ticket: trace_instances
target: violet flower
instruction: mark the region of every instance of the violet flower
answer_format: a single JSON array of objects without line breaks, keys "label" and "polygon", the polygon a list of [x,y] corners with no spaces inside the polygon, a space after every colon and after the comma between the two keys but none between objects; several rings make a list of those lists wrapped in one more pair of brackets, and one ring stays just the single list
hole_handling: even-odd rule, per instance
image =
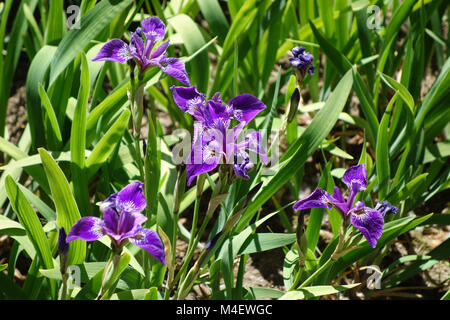
[{"label": "violet flower", "polygon": [[95,241],[106,235],[110,237],[114,245],[118,248],[122,248],[128,241],[147,251],[165,266],[165,258],[163,245],[159,237],[155,231],[142,227],[142,225],[148,218],[140,213],[146,206],[146,200],[143,191],[143,183],[139,182],[133,182],[125,187],[117,193],[113,194],[100,204],[100,208],[103,213],[103,219],[93,216],[83,217],[73,225],[67,236],[67,243],[76,239],[81,239],[87,241]]},{"label": "violet flower", "polygon": [[[220,93],[216,93],[211,99],[206,101],[204,94],[198,92],[196,87],[172,87],[174,101],[183,111],[189,113],[198,121],[194,123],[194,134],[190,158],[190,163],[187,163],[187,184],[190,185],[196,176],[213,170],[223,163],[228,164],[232,163],[235,175],[246,179],[250,178],[247,173],[254,165],[246,149],[260,155],[263,163],[268,164],[267,154],[262,145],[261,137],[259,132],[251,132],[245,136],[244,141],[236,143],[238,138],[242,131],[244,126],[266,107],[260,100],[249,94],[238,95],[225,104],[220,97]],[[238,125],[230,129],[231,119],[239,121]]]},{"label": "violet flower", "polygon": [[165,32],[165,24],[157,17],[150,17],[141,22],[141,28],[137,28],[136,31],[131,33],[131,39],[129,44],[119,39],[113,39],[107,42],[101,49],[93,61],[115,61],[123,64],[133,59],[142,73],[149,68],[157,66],[165,73],[173,77],[186,85],[190,85],[190,81],[186,71],[184,63],[180,59],[166,57],[165,53],[169,45],[169,41],[163,42],[155,48],[155,45],[164,38]]},{"label": "violet flower", "polygon": [[293,57],[289,57],[290,64],[300,72],[303,79],[305,76],[307,72],[311,75],[315,74],[314,73],[314,65],[312,65],[313,59],[314,59],[312,55],[308,52],[306,52],[304,47],[298,46],[299,47],[294,47],[292,50]]},{"label": "violet flower", "polygon": [[344,219],[350,219],[351,224],[359,230],[367,240],[372,249],[376,247],[377,240],[381,237],[384,225],[384,215],[390,213],[396,214],[398,209],[387,202],[381,202],[373,209],[365,206],[364,201],[358,201],[353,205],[356,195],[361,191],[366,189],[367,185],[367,179],[366,168],[364,164],[360,164],[349,168],[345,173],[342,179],[349,189],[348,197],[346,201],[338,187],[335,187],[333,195],[320,188],[316,188],[313,193],[297,202],[293,206],[294,210],[303,210],[313,208],[325,208],[330,209],[334,207],[339,211]]}]

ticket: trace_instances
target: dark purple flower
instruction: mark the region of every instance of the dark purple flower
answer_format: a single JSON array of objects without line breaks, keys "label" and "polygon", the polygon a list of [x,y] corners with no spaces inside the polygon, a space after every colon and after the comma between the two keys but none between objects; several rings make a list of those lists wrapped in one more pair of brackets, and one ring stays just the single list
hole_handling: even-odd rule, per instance
[{"label": "dark purple flower", "polygon": [[312,64],[314,57],[308,52],[306,52],[304,47],[294,47],[292,50],[293,57],[289,57],[290,64],[295,68],[301,72],[303,78],[308,72],[311,76],[312,75],[314,74],[314,67]]},{"label": "dark purple flower", "polygon": [[183,111],[192,115],[196,120],[201,122],[203,126],[208,127],[215,128],[220,130],[229,128],[230,119],[235,119],[241,122],[249,123],[257,114],[266,108],[265,104],[255,97],[249,94],[243,94],[233,98],[226,104],[221,100],[220,93],[216,93],[210,100],[206,101],[205,95],[199,92],[195,86],[189,87],[180,87],[172,86],[173,96],[175,102]]},{"label": "dark purple flower", "polygon": [[392,206],[389,202],[385,201],[382,201],[375,206],[375,210],[378,210],[384,216],[386,216],[388,214],[395,214],[398,212],[398,208],[394,206]]},{"label": "dark purple flower", "polygon": [[338,187],[335,187],[332,195],[320,188],[316,188],[313,193],[297,202],[293,206],[294,210],[302,210],[314,208],[325,208],[330,209],[334,207],[340,212],[344,219],[350,219],[350,221],[363,235],[367,240],[371,247],[375,248],[377,241],[381,235],[384,225],[384,216],[388,213],[395,213],[399,210],[385,201],[381,202],[373,209],[365,206],[364,202],[360,201],[353,205],[356,196],[361,190],[365,190],[367,186],[367,177],[365,164],[361,164],[349,168],[345,173],[342,179],[349,189],[347,202]]},{"label": "dark purple flower", "polygon": [[137,28],[135,32],[132,32],[129,44],[119,39],[113,39],[107,42],[101,49],[93,61],[114,61],[122,63],[134,60],[141,70],[144,71],[149,68],[157,66],[165,73],[173,77],[186,85],[190,85],[190,81],[186,71],[184,63],[180,60],[176,58],[168,58],[165,53],[169,45],[169,41],[163,42],[155,48],[155,45],[163,39],[165,34],[165,24],[157,17],[150,17],[141,22],[141,28]]},{"label": "dark purple flower", "polygon": [[[249,122],[260,112],[266,108],[263,102],[249,94],[238,95],[225,104],[220,97],[220,93],[216,93],[211,99],[206,101],[205,95],[199,92],[195,86],[189,87],[172,87],[174,101],[183,111],[192,115],[198,121],[194,123],[194,134],[191,152],[187,169],[187,180],[188,186],[200,174],[214,170],[220,163],[233,164],[235,175],[248,179],[247,172],[253,168],[255,162],[245,150],[250,151],[261,156],[263,163],[268,164],[267,153],[263,147],[259,132],[252,132],[244,137],[244,141],[236,143],[245,125]],[[231,119],[239,121],[238,125],[230,129]]]},{"label": "dark purple flower", "polygon": [[100,204],[100,208],[103,213],[103,219],[96,217],[90,216],[82,218],[73,225],[67,237],[68,242],[78,239],[89,241],[95,241],[106,235],[110,237],[117,247],[121,247],[128,241],[145,250],[165,265],[165,258],[163,245],[159,237],[155,231],[141,227],[148,218],[139,212],[146,208],[146,200],[143,191],[143,184],[140,182],[135,182],[128,185],[120,191],[112,195]]},{"label": "dark purple flower", "polygon": [[60,227],[62,228],[59,228],[58,242],[58,254],[61,255],[67,255],[69,250],[69,245],[66,240],[67,235],[65,231],[64,227]]}]

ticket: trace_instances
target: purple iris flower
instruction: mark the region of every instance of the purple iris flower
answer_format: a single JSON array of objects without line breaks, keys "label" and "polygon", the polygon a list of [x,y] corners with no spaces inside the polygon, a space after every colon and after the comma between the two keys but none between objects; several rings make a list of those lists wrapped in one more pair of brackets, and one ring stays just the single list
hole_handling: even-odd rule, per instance
[{"label": "purple iris flower", "polygon": [[[249,122],[260,112],[266,108],[263,102],[249,94],[238,95],[225,104],[220,97],[220,93],[216,93],[211,99],[206,101],[205,95],[197,91],[196,87],[172,87],[174,101],[183,111],[189,113],[197,120],[194,124],[194,134],[190,158],[190,163],[187,163],[187,180],[188,186],[200,174],[214,170],[220,163],[233,164],[234,175],[249,179],[247,172],[253,168],[254,164],[246,150],[260,155],[263,163],[268,164],[267,154],[262,144],[260,132],[252,132],[246,135],[241,143],[237,141],[245,125]],[[232,119],[238,120],[239,124],[229,129]]]},{"label": "purple iris flower", "polygon": [[122,63],[134,60],[142,72],[149,68],[156,66],[160,68],[163,72],[173,77],[186,85],[190,85],[190,81],[186,71],[184,63],[180,60],[176,58],[170,58],[164,55],[169,45],[169,41],[162,42],[159,46],[154,46],[165,37],[165,24],[157,17],[150,17],[141,22],[141,28],[137,28],[135,32],[132,32],[129,45],[120,39],[113,39],[107,42],[101,49],[93,61],[114,61]]},{"label": "purple iris flower", "polygon": [[314,59],[312,55],[308,52],[306,52],[304,47],[298,46],[299,47],[294,47],[292,50],[293,57],[289,57],[290,64],[295,68],[300,71],[303,77],[308,73],[311,75],[315,74],[314,73],[314,65],[312,65],[313,59]]},{"label": "purple iris flower", "polygon": [[360,164],[349,168],[345,173],[342,179],[349,189],[347,201],[344,198],[338,187],[335,187],[333,195],[320,188],[316,188],[313,193],[295,203],[293,207],[296,211],[314,208],[325,208],[330,209],[334,207],[340,212],[344,219],[350,219],[350,221],[363,235],[367,240],[372,249],[376,247],[377,240],[381,237],[384,225],[384,218],[385,214],[392,213],[394,214],[398,212],[397,208],[384,201],[380,203],[373,209],[365,206],[364,201],[358,201],[353,205],[356,195],[361,191],[366,189],[367,185],[367,179],[366,168],[364,164]]},{"label": "purple iris flower", "polygon": [[165,265],[165,258],[163,245],[159,237],[155,231],[141,227],[148,218],[140,213],[146,206],[146,200],[143,191],[143,183],[139,182],[133,182],[125,187],[117,193],[113,194],[100,204],[100,208],[103,213],[103,219],[93,216],[83,217],[73,225],[66,238],[67,242],[77,239],[81,239],[87,241],[95,241],[106,235],[109,236],[116,246],[120,248],[128,241],[145,250]]}]

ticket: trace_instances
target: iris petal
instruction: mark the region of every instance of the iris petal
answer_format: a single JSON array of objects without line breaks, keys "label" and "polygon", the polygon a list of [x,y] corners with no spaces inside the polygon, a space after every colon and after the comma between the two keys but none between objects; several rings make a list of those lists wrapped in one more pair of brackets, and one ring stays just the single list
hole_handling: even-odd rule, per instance
[{"label": "iris petal", "polygon": [[129,238],[129,241],[135,245],[145,250],[158,260],[164,265],[166,265],[165,261],[165,257],[164,248],[162,243],[159,237],[155,231],[148,229],[143,228],[139,231],[135,237]]},{"label": "iris petal", "polygon": [[384,225],[384,219],[382,214],[378,211],[360,204],[362,202],[358,202],[358,205],[353,208],[350,212],[350,221],[363,235],[367,240],[369,244],[372,248],[376,248],[377,240],[381,237]]},{"label": "iris petal", "polygon": [[131,212],[139,212],[146,208],[146,200],[143,191],[143,182],[133,182],[128,185],[121,190],[117,194],[116,203],[116,207],[118,212],[126,211]]},{"label": "iris petal", "polygon": [[72,227],[67,236],[66,241],[70,242],[76,239],[79,239],[87,241],[94,241],[99,239],[104,236],[103,229],[103,221],[99,218],[90,216],[88,217],[84,217],[77,221]]},{"label": "iris petal", "polygon": [[265,104],[261,101],[255,97],[249,94],[243,94],[233,98],[229,101],[229,105],[232,106],[233,110],[237,111],[236,114],[240,119],[236,119],[239,121],[244,121],[247,123],[251,121],[257,114],[266,108]]},{"label": "iris petal", "polygon": [[124,63],[129,60],[133,57],[129,47],[125,42],[119,39],[112,39],[106,43],[100,50],[98,54],[91,60],[96,61],[114,61]]},{"label": "iris petal", "polygon": [[298,201],[293,205],[293,209],[297,211],[314,208],[326,208],[331,209],[332,205],[329,200],[331,196],[324,190],[320,188],[316,188],[313,193],[312,193],[306,197]]},{"label": "iris petal", "polygon": [[174,58],[168,58],[164,56],[161,56],[158,61],[155,61],[159,67],[160,67],[163,72],[173,77],[185,85],[190,86],[190,81],[186,71],[185,68],[184,61],[183,63],[180,59]]}]

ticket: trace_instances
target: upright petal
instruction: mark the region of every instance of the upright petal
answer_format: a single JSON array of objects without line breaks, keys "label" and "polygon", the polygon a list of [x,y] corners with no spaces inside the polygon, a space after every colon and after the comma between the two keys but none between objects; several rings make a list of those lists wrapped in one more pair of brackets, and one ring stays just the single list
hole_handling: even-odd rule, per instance
[{"label": "upright petal", "polygon": [[298,201],[293,205],[293,209],[297,211],[314,208],[328,208],[328,209],[332,208],[333,204],[331,203],[329,199],[331,196],[324,190],[320,188],[316,188],[313,193],[312,193],[306,197]]},{"label": "upright petal", "polygon": [[106,199],[100,203],[99,208],[100,206],[100,211],[103,212],[108,208],[115,208],[116,204],[116,201],[117,193],[113,193],[115,194],[112,194]]},{"label": "upright petal", "polygon": [[377,240],[381,237],[384,225],[384,220],[383,216],[380,212],[376,210],[371,208],[365,207],[363,202],[358,201],[356,206],[349,212],[350,216],[350,220],[353,225],[360,231],[367,240],[369,244],[372,248],[376,248]]},{"label": "upright petal", "polygon": [[155,16],[143,20],[141,23],[142,27],[141,30],[145,35],[146,37],[156,41],[158,41],[164,38],[165,32],[165,25],[162,21],[162,20]]},{"label": "upright petal", "polygon": [[[248,149],[248,150],[257,154],[261,156],[261,160],[266,166],[268,162],[268,160],[267,151],[265,150],[261,136],[260,132],[258,131],[253,131],[251,132],[245,136],[245,140],[244,141],[237,144],[237,148],[240,149]],[[251,161],[255,163],[257,162],[255,161]]]},{"label": "upright petal", "polygon": [[150,58],[151,59],[155,59],[159,57],[166,52],[167,49],[169,45],[170,41],[168,40],[162,43],[151,53]]},{"label": "upright petal", "polygon": [[114,208],[109,207],[108,206],[103,213],[103,218],[104,224],[103,229],[104,227],[104,233],[108,234],[109,235],[116,234],[118,233],[119,221],[119,215]]},{"label": "upright petal", "polygon": [[119,220],[119,226],[118,233],[120,237],[118,240],[121,241],[121,240],[136,236],[136,234],[140,231],[142,227],[142,223],[148,219],[140,213],[134,212],[127,212],[125,211],[121,213]]},{"label": "upright petal", "polygon": [[360,190],[365,190],[367,186],[367,177],[366,168],[365,164],[361,164],[359,165],[353,166],[346,170],[342,179],[346,185],[350,188],[352,184],[355,184],[359,186]]},{"label": "upright petal", "polygon": [[144,184],[141,182],[134,182],[129,184],[117,193],[116,204],[116,208],[119,213],[123,211],[134,212],[139,212],[146,208],[146,200],[144,195],[143,188]]},{"label": "upright petal", "polygon": [[133,58],[132,54],[128,45],[123,41],[119,39],[112,39],[106,43],[100,50],[98,54],[91,60],[96,61],[114,61],[124,63],[129,60]]},{"label": "upright petal", "polygon": [[162,243],[159,237],[155,231],[148,229],[143,228],[135,237],[129,238],[129,241],[135,245],[145,250],[158,260],[164,265],[166,265],[165,260],[164,248]]},{"label": "upright petal", "polygon": [[162,55],[159,59],[155,59],[155,63],[160,67],[163,72],[173,77],[185,85],[190,86],[190,81],[186,71],[185,68],[184,61],[183,63],[180,59],[174,58],[168,58]]},{"label": "upright petal", "polygon": [[94,241],[99,239],[104,236],[103,227],[103,220],[97,217],[90,216],[88,217],[84,217],[77,221],[72,227],[67,236],[66,241],[70,242],[76,239],[81,239],[87,241]]},{"label": "upright petal", "polygon": [[355,199],[357,194],[362,190],[365,190],[367,186],[367,178],[366,167],[364,163],[359,165],[353,166],[346,170],[342,179],[349,189],[349,194],[347,202],[348,208],[351,208]]},{"label": "upright petal", "polygon": [[234,112],[234,117],[239,121],[244,121],[247,123],[251,121],[257,114],[266,108],[265,104],[261,101],[255,97],[249,94],[243,94],[233,98],[229,101],[229,105],[233,108]]}]

